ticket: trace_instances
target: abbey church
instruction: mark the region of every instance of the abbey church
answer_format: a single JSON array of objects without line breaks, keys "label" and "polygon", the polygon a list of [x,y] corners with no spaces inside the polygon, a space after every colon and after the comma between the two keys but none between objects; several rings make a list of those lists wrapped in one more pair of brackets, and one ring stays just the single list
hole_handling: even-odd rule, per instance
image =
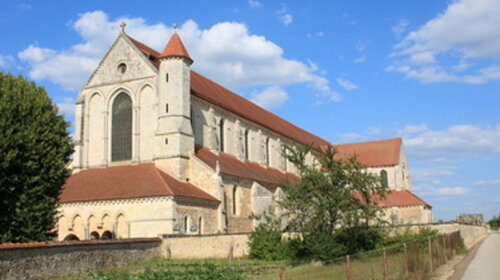
[{"label": "abbey church", "polygon": [[[59,239],[77,239],[155,237],[162,234],[210,234],[252,232],[257,222],[250,217],[271,209],[284,218],[287,214],[276,205],[285,195],[284,180],[299,180],[296,168],[281,156],[281,146],[312,144],[319,147],[332,144],[262,108],[191,69],[193,61],[177,33],[173,35],[161,53],[130,37],[122,30],[78,96],[75,117],[75,151],[72,164],[73,174],[64,185],[60,200],[60,218],[57,224]],[[391,190],[380,204],[384,211],[384,219],[394,224],[432,222],[431,206],[412,193],[412,188],[405,150],[401,138],[335,145],[342,157],[356,155],[369,171],[381,176],[382,180]],[[313,162],[312,154],[307,161]]]}]

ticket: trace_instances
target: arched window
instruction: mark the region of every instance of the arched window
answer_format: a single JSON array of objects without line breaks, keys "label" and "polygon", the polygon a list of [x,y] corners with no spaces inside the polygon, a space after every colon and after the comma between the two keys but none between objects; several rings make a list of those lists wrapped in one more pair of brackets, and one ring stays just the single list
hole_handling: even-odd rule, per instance
[{"label": "arched window", "polygon": [[64,241],[78,241],[79,239],[76,235],[72,234],[67,235],[64,239]]},{"label": "arched window", "polygon": [[381,179],[381,183],[383,187],[388,188],[388,180],[387,171],[385,170],[381,170],[380,175]]},{"label": "arched window", "polygon": [[232,197],[233,215],[237,215],[238,213],[238,199],[237,190],[238,192],[237,186],[234,186],[233,188]]},{"label": "arched window", "polygon": [[219,123],[219,135],[220,143],[219,150],[220,152],[224,152],[224,144],[225,146],[224,139],[224,119],[221,119]]},{"label": "arched window", "polygon": [[244,139],[244,146],[245,160],[249,160],[249,131],[248,128],[245,132]]},{"label": "arched window", "polygon": [[113,233],[110,231],[107,231],[103,232],[103,233],[101,237],[101,239],[107,240],[109,239],[113,239]]},{"label": "arched window", "polygon": [[91,240],[95,240],[100,238],[99,233],[95,231],[94,231],[90,233],[90,238]]},{"label": "arched window", "polygon": [[112,161],[118,161],[131,160],[132,156],[132,101],[128,94],[122,91],[114,100],[112,108],[112,138],[111,142],[112,144],[111,153]]},{"label": "arched window", "polygon": [[269,138],[270,137],[266,138],[265,143],[265,162],[268,167],[270,164],[270,140]]}]

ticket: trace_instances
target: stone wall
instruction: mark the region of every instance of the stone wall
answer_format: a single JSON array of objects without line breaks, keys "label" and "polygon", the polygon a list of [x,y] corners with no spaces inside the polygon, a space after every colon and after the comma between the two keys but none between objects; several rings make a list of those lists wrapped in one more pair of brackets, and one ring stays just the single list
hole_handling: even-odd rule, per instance
[{"label": "stone wall", "polygon": [[107,267],[119,266],[144,260],[154,257],[160,256],[160,239],[156,238],[138,239],[116,240],[64,242],[65,243],[54,242],[44,243],[0,245],[0,279],[6,280],[15,279],[50,279],[60,277],[64,277],[86,273]]},{"label": "stone wall", "polygon": [[404,225],[395,227],[395,231],[402,230],[409,227],[411,229],[416,231],[420,228],[426,227],[437,230],[441,233],[450,233],[456,231],[460,231],[460,235],[464,240],[465,245],[470,248],[485,237],[487,236],[488,232],[487,228],[484,226],[479,226],[463,224],[455,223],[435,223],[433,224]]},{"label": "stone wall", "polygon": [[162,257],[168,258],[179,259],[223,258],[235,258],[247,256],[249,252],[248,239],[249,233],[238,233],[236,234],[202,235],[183,236],[175,235],[164,235],[162,238],[161,253]]}]

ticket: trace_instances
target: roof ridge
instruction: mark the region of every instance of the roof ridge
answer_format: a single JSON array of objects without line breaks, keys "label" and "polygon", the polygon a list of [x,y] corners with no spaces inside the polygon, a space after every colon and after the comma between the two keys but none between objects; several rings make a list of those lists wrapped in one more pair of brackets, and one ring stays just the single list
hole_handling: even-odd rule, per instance
[{"label": "roof ridge", "polygon": [[338,144],[333,144],[333,146],[344,146],[351,145],[364,144],[380,142],[386,142],[395,141],[397,140],[402,141],[402,137],[392,137],[394,138],[390,138],[382,139],[372,140],[357,142],[346,143]]},{"label": "roof ridge", "polygon": [[164,173],[168,175],[168,174],[157,168],[156,165],[153,164],[154,170],[155,168],[155,173],[159,178],[165,187],[168,192],[172,193],[172,196],[175,196],[175,192],[172,189],[164,179],[160,172]]},{"label": "roof ridge", "polygon": [[432,206],[429,204],[421,198],[412,192],[408,190],[402,190],[407,192],[408,192],[408,193],[417,199],[424,203],[428,206]]}]

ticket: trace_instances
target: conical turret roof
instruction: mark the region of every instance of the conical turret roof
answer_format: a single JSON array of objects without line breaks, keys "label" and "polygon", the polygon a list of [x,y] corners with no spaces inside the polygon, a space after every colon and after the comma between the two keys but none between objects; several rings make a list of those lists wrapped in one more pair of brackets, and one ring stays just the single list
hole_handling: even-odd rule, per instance
[{"label": "conical turret roof", "polygon": [[165,47],[163,51],[160,56],[160,58],[173,57],[183,57],[193,62],[193,61],[189,54],[184,46],[180,37],[177,33],[174,33]]}]

